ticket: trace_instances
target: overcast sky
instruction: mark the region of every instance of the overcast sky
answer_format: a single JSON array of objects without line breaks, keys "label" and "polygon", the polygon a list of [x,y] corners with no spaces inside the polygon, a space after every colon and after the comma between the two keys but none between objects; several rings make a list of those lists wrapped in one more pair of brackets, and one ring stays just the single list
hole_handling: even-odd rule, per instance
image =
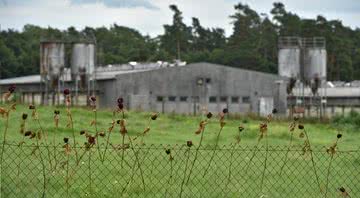
[{"label": "overcast sky", "polygon": [[[80,30],[86,26],[97,27],[104,26],[108,27],[113,23],[134,28],[138,30],[143,34],[149,34],[153,36],[163,33],[163,29],[162,25],[171,23],[172,17],[172,13],[168,8],[170,4],[176,4],[183,13],[185,22],[190,25],[191,23],[191,17],[198,17],[203,26],[210,27],[220,27],[225,29],[228,36],[232,33],[232,27],[230,23],[229,15],[234,13],[233,6],[240,1],[234,0],[0,0],[0,22],[2,30],[10,28],[20,30],[26,24],[33,24],[45,27],[49,26],[64,29],[73,26]],[[277,0],[284,3],[287,10],[298,14],[303,18],[314,18],[318,15],[322,15],[329,19],[340,19],[346,26],[350,26],[353,28],[360,27],[360,0]],[[272,1],[268,0],[242,0],[242,2],[247,4],[259,13],[268,13],[272,7]]]}]

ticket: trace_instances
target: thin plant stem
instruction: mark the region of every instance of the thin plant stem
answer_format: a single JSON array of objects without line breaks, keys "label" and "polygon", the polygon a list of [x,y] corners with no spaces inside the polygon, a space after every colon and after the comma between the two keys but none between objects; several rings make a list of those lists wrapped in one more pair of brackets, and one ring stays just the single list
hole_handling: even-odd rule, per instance
[{"label": "thin plant stem", "polygon": [[55,134],[53,136],[53,147],[54,151],[53,149],[54,161],[54,170],[56,170],[57,166],[57,155],[56,140],[56,134],[58,134],[58,127],[56,127],[55,132]]},{"label": "thin plant stem", "polygon": [[0,161],[1,168],[0,173],[0,196],[1,196],[3,191],[2,180],[3,161],[3,156],[5,151],[5,147],[6,141],[7,133],[9,126],[9,117],[10,111],[9,109],[6,113],[6,117],[5,126],[3,137],[3,143],[1,152]]},{"label": "thin plant stem", "polygon": [[[331,153],[331,156],[329,164],[327,171],[326,180],[325,196],[325,198],[327,197],[328,188],[329,180],[329,179],[331,167],[334,156],[334,153]],[[339,139],[336,139],[335,146],[337,145]]]},{"label": "thin plant stem", "polygon": [[291,132],[291,134],[289,142],[288,148],[285,154],[285,156],[283,161],[283,165],[281,166],[279,175],[281,176],[283,170],[286,164],[288,159],[288,155],[291,149],[293,138],[293,132]]},{"label": "thin plant stem", "polygon": [[187,185],[190,179],[195,163],[197,159],[199,149],[200,149],[203,139],[205,129],[205,125],[201,132],[201,136],[199,144],[197,148],[196,147],[195,155],[194,159],[190,168],[189,174],[187,179],[186,184]]},{"label": "thin plant stem", "polygon": [[217,149],[220,136],[220,135],[222,131],[223,127],[222,125],[217,135],[215,146],[214,150],[213,148],[213,152],[212,154],[209,162],[207,167],[206,167],[204,172],[203,177],[205,177],[207,172],[208,172],[208,170],[210,167],[213,160],[215,156],[216,151]]},{"label": "thin plant stem", "polygon": [[265,133],[265,141],[266,151],[264,164],[264,168],[262,172],[261,182],[260,187],[260,193],[262,193],[264,180],[267,167],[268,151],[268,142],[267,133]]},{"label": "thin plant stem", "polygon": [[133,152],[135,156],[135,159],[137,163],[138,168],[139,168],[142,181],[144,189],[145,191],[145,181],[143,176],[143,172],[141,166],[140,161],[138,157],[138,152],[135,151],[134,146],[132,142],[131,138],[128,134],[129,144],[130,142],[130,147]]},{"label": "thin plant stem", "polygon": [[257,151],[258,151],[258,146],[260,142],[261,141],[257,141],[257,143],[254,147],[254,150],[249,162],[248,163],[246,166],[245,171],[246,174],[248,171],[249,166],[251,165],[252,161],[255,156]]},{"label": "thin plant stem", "polygon": [[88,153],[88,171],[89,187],[89,194],[90,198],[92,194],[92,182],[91,173],[92,175],[91,168],[91,148]]},{"label": "thin plant stem", "polygon": [[[109,142],[110,144],[109,140],[110,142],[110,138],[112,131],[112,130],[107,131],[109,132],[109,135],[107,137],[105,148],[102,159],[102,162],[106,161],[105,160],[105,156],[108,148]],[[112,121],[112,128],[114,128],[115,123],[114,116],[115,112],[113,112],[112,119],[113,123]]]},{"label": "thin plant stem", "polygon": [[125,134],[121,134],[122,136],[122,149],[121,164],[121,168],[123,168],[123,164],[125,151]]},{"label": "thin plant stem", "polygon": [[46,192],[46,172],[45,167],[44,160],[42,156],[40,147],[39,143],[39,139],[38,137],[34,137],[36,138],[36,144],[39,151],[39,155],[42,167],[43,177],[43,189],[42,198],[45,198]]},{"label": "thin plant stem", "polygon": [[65,154],[67,155],[66,170],[66,194],[68,198],[69,196],[69,154]]},{"label": "thin plant stem", "polygon": [[[131,174],[130,178],[126,183],[125,187],[123,188],[122,195],[123,197],[123,194],[126,190],[128,186],[130,183],[131,182],[132,182],[136,171],[138,170],[140,166],[136,166],[136,164],[139,162],[135,161],[134,162],[133,166],[128,165],[131,167]],[[142,161],[144,161],[146,159],[147,153],[151,150],[149,149],[145,155],[144,153],[144,157]]]},{"label": "thin plant stem", "polygon": [[[21,183],[20,177],[21,167],[22,161],[19,161],[17,164],[17,181],[18,181],[16,185],[17,189],[17,193],[20,193],[21,192],[20,185],[20,181]],[[20,153],[18,153],[18,157],[19,156],[24,153],[23,150],[23,145],[22,145],[24,141],[24,137],[23,135],[22,141],[19,146],[20,148]],[[1,194],[0,196],[1,198]]]},{"label": "thin plant stem", "polygon": [[39,118],[36,119],[41,133],[44,137],[44,141],[46,149],[47,149],[47,153],[48,155],[50,168],[52,168],[52,163],[50,150],[48,146],[47,137],[45,137],[45,132],[40,122]]},{"label": "thin plant stem", "polygon": [[316,165],[314,160],[313,153],[311,147],[311,146],[307,132],[305,129],[303,129],[304,131],[305,136],[308,143],[309,148],[310,152],[310,155],[314,171],[315,177],[316,175],[316,179],[320,192],[321,193],[322,193],[320,184],[319,179],[316,168]]},{"label": "thin plant stem", "polygon": [[[230,188],[229,186],[231,181],[231,177],[232,171],[231,173],[233,161],[233,156],[235,152],[235,148],[236,144],[233,144],[233,148],[232,148],[230,157],[229,161],[229,165],[228,176],[227,182],[225,186],[229,188]],[[227,191],[230,192],[230,190]]]},{"label": "thin plant stem", "polygon": [[100,146],[98,135],[97,120],[97,113],[96,106],[93,111],[94,111],[94,120],[95,134],[96,134],[95,137],[96,135],[97,148],[100,160],[102,161]]},{"label": "thin plant stem", "polygon": [[[125,134],[120,133],[122,136],[122,149],[121,164],[121,168],[123,168],[123,164],[125,151]],[[125,117],[124,110],[122,110],[122,118],[124,121]]]},{"label": "thin plant stem", "polygon": [[170,160],[169,158],[170,162],[170,175],[168,181],[168,187],[166,189],[165,193],[165,197],[169,197],[167,195],[168,191],[171,187],[171,183],[173,170],[173,159],[170,153]]},{"label": "thin plant stem", "polygon": [[78,156],[78,154],[76,146],[76,140],[75,133],[74,124],[71,112],[69,107],[67,107],[67,111],[70,122],[71,127],[72,131],[73,143],[73,148],[75,153],[76,161],[79,161]]},{"label": "thin plant stem", "polygon": [[185,164],[184,175],[181,185],[180,191],[180,195],[179,197],[181,198],[182,197],[184,182],[185,184],[187,170],[188,166],[188,164],[190,156],[190,149],[189,147],[186,151],[187,155]]}]

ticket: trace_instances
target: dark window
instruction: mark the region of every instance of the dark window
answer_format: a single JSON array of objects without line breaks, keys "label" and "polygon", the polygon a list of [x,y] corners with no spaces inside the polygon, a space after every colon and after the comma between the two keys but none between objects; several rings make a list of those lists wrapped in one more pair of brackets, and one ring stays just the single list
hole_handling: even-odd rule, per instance
[{"label": "dark window", "polygon": [[193,103],[194,102],[199,102],[200,99],[199,96],[192,96]]},{"label": "dark window", "polygon": [[220,96],[220,102],[227,102],[227,97],[226,96],[222,96],[221,98]]},{"label": "dark window", "polygon": [[239,97],[234,96],[232,97],[231,98],[231,102],[234,103],[239,103]]},{"label": "dark window", "polygon": [[215,96],[211,96],[210,98],[209,96],[209,102],[212,103],[216,103],[217,102],[217,98]]},{"label": "dark window", "polygon": [[206,83],[209,84],[211,83],[211,78],[206,78]]},{"label": "dark window", "polygon": [[176,101],[176,97],[174,96],[169,96],[168,99],[170,102],[175,102]]},{"label": "dark window", "polygon": [[250,97],[249,96],[246,96],[242,97],[242,103],[250,103]]},{"label": "dark window", "polygon": [[180,99],[181,102],[187,102],[187,98],[189,97],[186,96],[181,96]]},{"label": "dark window", "polygon": [[158,102],[162,102],[163,101],[163,97],[161,96],[157,96],[157,100]]}]

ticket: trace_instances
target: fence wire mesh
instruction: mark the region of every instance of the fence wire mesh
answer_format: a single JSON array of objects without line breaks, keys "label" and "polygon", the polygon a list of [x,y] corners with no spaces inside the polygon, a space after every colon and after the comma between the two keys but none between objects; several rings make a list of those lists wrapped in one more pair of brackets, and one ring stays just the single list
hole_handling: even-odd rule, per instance
[{"label": "fence wire mesh", "polygon": [[[137,197],[270,197],[360,197],[360,150],[344,151],[338,151],[332,159],[324,147],[313,147],[312,153],[303,151],[301,147],[274,146],[264,147],[233,145],[220,146],[216,149],[212,146],[202,146],[198,149],[194,146],[190,148],[185,145],[134,145],[134,147],[122,147],[118,145],[110,145],[107,149],[102,145],[90,147],[77,147],[66,151],[63,145],[57,145],[17,144],[8,143],[1,145],[3,157],[1,164],[1,197]],[[347,191],[341,193],[341,186]],[[165,151],[170,148],[170,155]]]}]

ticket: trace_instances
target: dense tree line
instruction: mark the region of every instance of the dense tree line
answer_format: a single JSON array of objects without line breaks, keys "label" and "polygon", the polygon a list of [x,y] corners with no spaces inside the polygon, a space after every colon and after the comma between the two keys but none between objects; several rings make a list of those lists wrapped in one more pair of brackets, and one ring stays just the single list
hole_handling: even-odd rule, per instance
[{"label": "dense tree line", "polygon": [[325,37],[328,55],[328,80],[347,80],[360,79],[360,29],[352,29],[343,25],[340,20],[327,20],[324,16],[319,16],[315,19],[303,19],[294,13],[287,11],[283,3],[274,3],[270,12],[271,16],[258,13],[247,5],[240,3],[234,6],[234,12],[230,17],[233,27],[233,34],[226,38],[224,29],[218,28],[207,28],[202,26],[198,18],[192,18],[192,25],[183,23],[183,14],[176,5],[170,5],[173,15],[173,23],[164,25],[164,34],[153,38],[147,35],[143,35],[136,30],[114,24],[109,28],[102,27],[98,28],[87,27],[80,31],[72,27],[65,30],[60,30],[49,27],[43,28],[32,25],[25,25],[21,32],[9,29],[0,32],[0,70],[2,78],[39,73],[39,43],[40,39],[72,41],[97,41],[97,60],[100,65],[120,63],[126,63],[130,61],[153,61],[162,60],[171,61],[178,59],[189,62],[205,61],[266,72],[277,73],[277,41],[280,36]]}]

